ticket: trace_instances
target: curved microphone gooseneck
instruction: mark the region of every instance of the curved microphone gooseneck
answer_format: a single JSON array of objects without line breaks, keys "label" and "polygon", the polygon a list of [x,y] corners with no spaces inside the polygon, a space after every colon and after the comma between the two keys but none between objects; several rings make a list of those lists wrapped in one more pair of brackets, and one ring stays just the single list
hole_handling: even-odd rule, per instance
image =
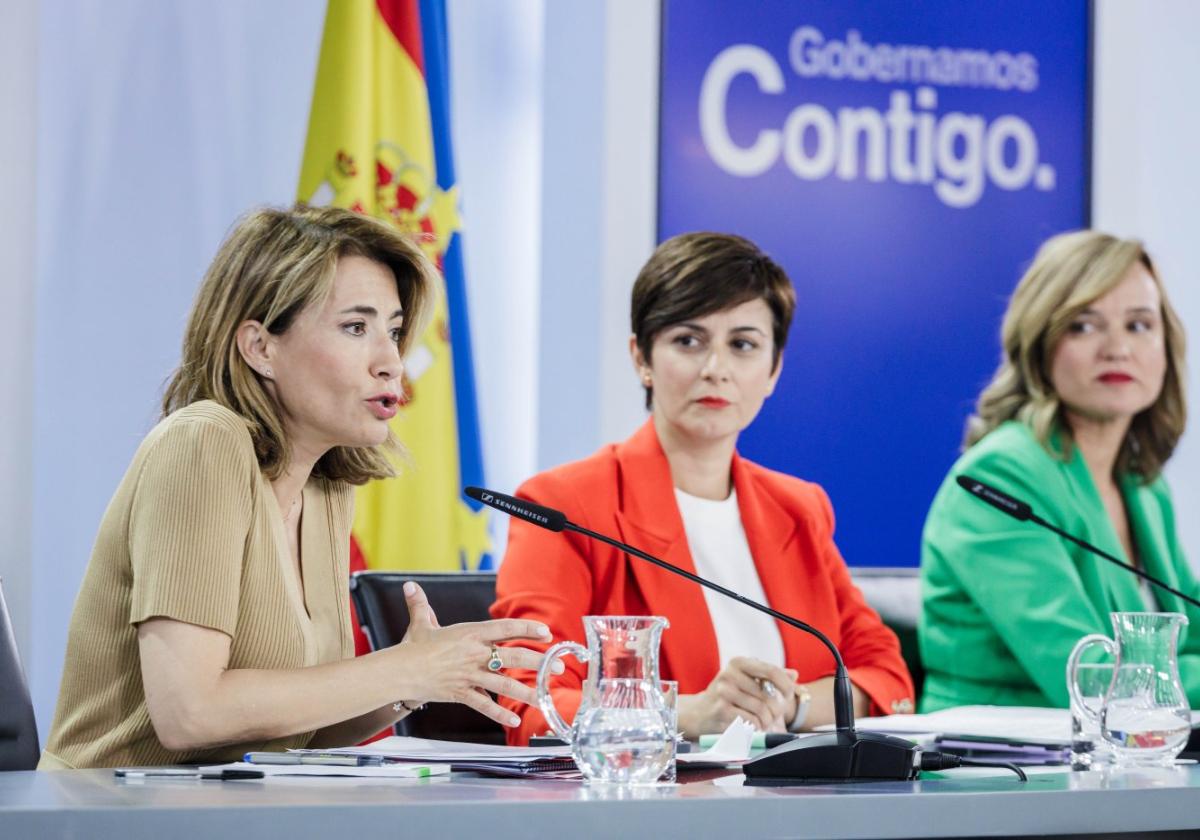
[{"label": "curved microphone gooseneck", "polygon": [[612,546],[677,574],[779,620],[788,625],[809,633],[822,642],[832,655],[836,663],[835,678],[835,724],[838,731],[854,732],[853,696],[851,685],[845,665],[839,650],[825,634],[809,624],[745,597],[722,586],[653,556],[634,547],[565,520],[563,529],[577,532]]},{"label": "curved microphone gooseneck", "polygon": [[974,478],[964,475],[956,476],[957,484],[975,497],[1019,521],[1027,521],[1032,522],[1138,576],[1157,587],[1170,593],[1200,608],[1200,600],[1188,595],[1160,580],[1142,569],[1130,564],[1071,534],[1066,532],[1035,514],[1029,504],[1018,499]]},{"label": "curved microphone gooseneck", "polygon": [[759,603],[627,544],[573,523],[560,511],[500,493],[476,487],[466,487],[464,491],[468,497],[522,520],[554,532],[569,530],[597,540],[717,592],[818,638],[832,654],[836,664],[834,687],[835,732],[792,741],[769,750],[743,767],[747,777],[768,779],[835,780],[866,779],[911,779],[922,764],[917,747],[909,741],[878,733],[855,731],[852,688],[841,654],[829,638],[811,625]]}]

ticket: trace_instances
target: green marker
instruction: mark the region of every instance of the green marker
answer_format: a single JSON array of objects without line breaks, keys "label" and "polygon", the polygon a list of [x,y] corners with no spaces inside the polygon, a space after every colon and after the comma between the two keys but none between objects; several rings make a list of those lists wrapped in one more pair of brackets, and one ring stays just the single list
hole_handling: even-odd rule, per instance
[{"label": "green marker", "polygon": [[[752,736],[751,749],[769,749],[791,741],[797,738],[797,734],[791,733],[767,733],[757,732]],[[715,745],[720,736],[715,734],[704,734],[699,737],[699,747],[703,750],[709,749]]]}]

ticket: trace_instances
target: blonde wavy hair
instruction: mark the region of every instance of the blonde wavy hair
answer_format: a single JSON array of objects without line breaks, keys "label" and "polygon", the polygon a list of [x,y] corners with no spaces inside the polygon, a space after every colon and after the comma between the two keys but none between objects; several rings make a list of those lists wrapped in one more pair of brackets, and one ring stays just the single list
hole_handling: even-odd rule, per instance
[{"label": "blonde wavy hair", "polygon": [[[291,445],[285,433],[280,408],[257,373],[244,360],[235,342],[238,326],[249,319],[261,322],[271,334],[283,334],[303,309],[323,302],[332,287],[338,259],[347,256],[365,257],[387,266],[395,276],[404,316],[400,353],[404,355],[429,319],[440,279],[437,271],[416,241],[377,220],[345,209],[300,206],[289,209],[264,208],[250,212],[234,225],[204,276],[191,311],[184,336],[180,366],[169,380],[162,402],[163,416],[199,400],[212,400],[240,415],[248,427],[260,466],[268,479],[277,479],[291,459]],[[325,454],[314,467],[313,475],[354,484],[395,474],[390,457],[404,452],[390,431],[386,442],[373,447],[336,447]]]},{"label": "blonde wavy hair", "polygon": [[1134,473],[1147,483],[1155,479],[1173,452],[1186,424],[1185,374],[1185,333],[1151,259],[1139,241],[1087,230],[1061,234],[1044,242],[1015,290],[1004,317],[1001,332],[1003,356],[995,375],[979,396],[975,414],[968,419],[963,446],[968,448],[1005,421],[1015,419],[1027,424],[1046,448],[1059,458],[1066,453],[1053,453],[1049,439],[1056,426],[1069,435],[1070,429],[1049,375],[1051,362],[1060,339],[1080,312],[1119,284],[1134,265],[1142,264],[1154,280],[1160,293],[1167,367],[1162,389],[1155,403],[1134,417],[1115,463],[1117,474]]}]

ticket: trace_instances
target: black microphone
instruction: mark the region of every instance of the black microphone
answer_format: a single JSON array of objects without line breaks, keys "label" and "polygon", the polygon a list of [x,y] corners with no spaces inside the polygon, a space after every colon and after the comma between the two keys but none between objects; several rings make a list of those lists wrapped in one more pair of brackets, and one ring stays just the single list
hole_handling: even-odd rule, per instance
[{"label": "black microphone", "polygon": [[1021,521],[1031,521],[1049,530],[1063,538],[1127,570],[1154,585],[1200,608],[1200,601],[1159,580],[1138,567],[1129,564],[1089,543],[1066,532],[1036,515],[1029,504],[1021,501],[991,486],[965,475],[960,475],[955,478],[958,485],[986,503]]},{"label": "black microphone", "polygon": [[518,518],[555,532],[561,532],[568,524],[565,515],[559,511],[508,495],[472,486],[468,486],[463,490],[468,497]]},{"label": "black microphone", "polygon": [[476,487],[466,487],[464,491],[468,497],[538,526],[555,531],[569,530],[602,542],[722,594],[818,638],[832,654],[836,664],[834,687],[835,731],[794,740],[771,749],[741,767],[748,779],[781,780],[818,780],[841,781],[872,779],[905,780],[915,778],[920,765],[918,747],[911,742],[881,733],[857,732],[854,727],[853,698],[851,684],[840,652],[827,636],[814,627],[629,545],[571,522],[562,512],[524,500]]}]

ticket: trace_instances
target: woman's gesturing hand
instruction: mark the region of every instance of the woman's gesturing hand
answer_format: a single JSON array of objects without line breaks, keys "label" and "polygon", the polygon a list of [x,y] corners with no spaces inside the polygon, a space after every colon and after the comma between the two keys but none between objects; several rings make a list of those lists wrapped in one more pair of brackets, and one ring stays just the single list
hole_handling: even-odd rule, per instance
[{"label": "woman's gesturing hand", "polygon": [[704,691],[698,694],[680,696],[678,700],[678,717],[680,729],[692,740],[703,734],[721,733],[739,715],[761,731],[785,731],[795,712],[795,692],[793,687],[797,678],[797,672],[771,665],[760,660],[744,657],[734,657],[718,674]]},{"label": "woman's gesturing hand", "polygon": [[[404,659],[402,681],[405,688],[398,700],[420,703],[432,701],[463,703],[505,726],[517,726],[520,719],[494,702],[488,693],[503,695],[527,703],[536,702],[535,692],[530,687],[502,673],[506,669],[538,669],[544,656],[540,652],[520,647],[496,647],[498,642],[520,639],[550,640],[550,630],[539,622],[509,619],[462,623],[445,627],[440,626],[423,590],[413,582],[407,582],[404,588],[410,619],[409,627],[401,643],[390,649]],[[556,663],[556,673],[562,670],[561,663]]]}]

